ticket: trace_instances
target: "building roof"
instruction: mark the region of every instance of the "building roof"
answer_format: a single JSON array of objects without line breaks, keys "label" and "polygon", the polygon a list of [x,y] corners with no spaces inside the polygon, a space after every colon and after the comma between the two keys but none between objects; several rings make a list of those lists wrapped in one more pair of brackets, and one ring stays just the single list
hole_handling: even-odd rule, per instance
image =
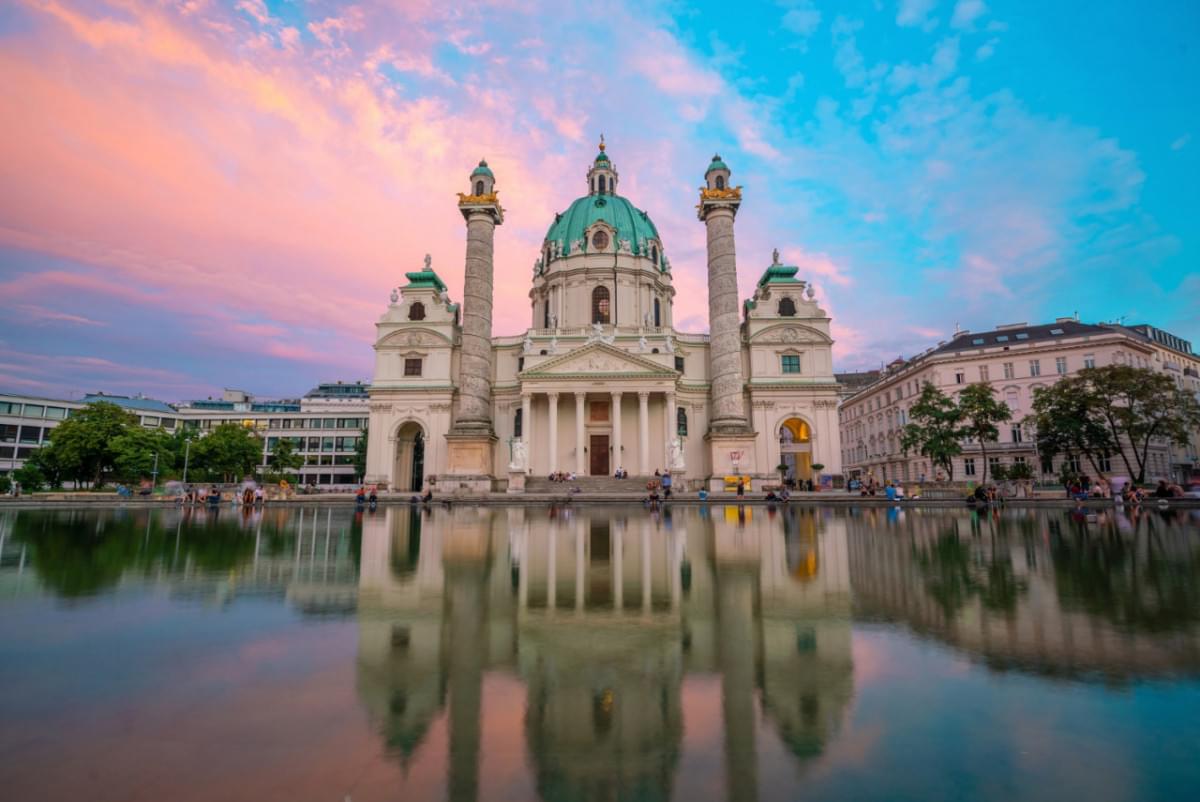
[{"label": "building roof", "polygon": [[728,172],[731,172],[718,154],[714,154],[712,160],[705,173],[706,177],[711,172],[715,170],[724,170]]},{"label": "building roof", "polygon": [[347,383],[339,381],[337,382],[323,383],[306,393],[304,397],[309,399],[320,398],[367,398],[369,385],[365,382],[357,382]]},{"label": "building roof", "polygon": [[774,263],[768,267],[758,281],[757,286],[761,287],[767,284],[802,284],[803,282],[795,278],[799,269],[797,266],[793,266]]},{"label": "building roof", "polygon": [[481,175],[486,176],[494,180],[494,176],[486,162],[486,160],[481,160],[478,165],[471,174],[471,178]]},{"label": "building roof", "polygon": [[546,235],[546,241],[557,241],[562,244],[563,254],[567,255],[574,241],[583,240],[583,253],[591,247],[586,237],[586,230],[598,221],[603,221],[616,230],[614,246],[624,239],[630,242],[633,253],[645,255],[644,241],[652,240],[661,241],[655,225],[646,212],[638,209],[627,198],[614,194],[583,196],[574,201],[565,212],[557,215]]},{"label": "building roof", "polygon": [[93,393],[85,396],[82,403],[105,402],[114,404],[125,409],[166,414],[176,414],[178,410],[164,402],[139,396],[134,397],[114,395],[108,395],[104,393]]},{"label": "building roof", "polygon": [[1053,323],[1034,325],[1017,324],[998,327],[991,331],[977,333],[969,332],[961,332],[948,342],[934,349],[930,354],[940,354],[966,351],[981,348],[1057,340],[1064,337],[1113,333],[1112,329],[1106,326],[1082,323],[1073,319],[1061,318]]}]

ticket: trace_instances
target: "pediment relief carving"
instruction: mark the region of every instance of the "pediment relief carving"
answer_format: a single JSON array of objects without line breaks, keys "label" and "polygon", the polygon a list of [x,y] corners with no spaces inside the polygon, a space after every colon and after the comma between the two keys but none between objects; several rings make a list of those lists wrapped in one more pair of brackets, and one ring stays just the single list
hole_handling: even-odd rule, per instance
[{"label": "pediment relief carving", "polygon": [[427,329],[397,330],[384,338],[377,344],[382,347],[399,347],[403,346],[418,347],[428,347],[447,346],[451,344],[447,338],[433,331]]},{"label": "pediment relief carving", "polygon": [[755,343],[814,344],[830,344],[831,340],[827,336],[816,330],[806,326],[796,325],[783,325],[770,328],[760,332],[750,339]]},{"label": "pediment relief carving", "polygon": [[544,363],[526,372],[527,376],[575,375],[584,374],[659,374],[665,377],[675,377],[675,371],[657,363],[603,344],[595,344],[564,355]]}]

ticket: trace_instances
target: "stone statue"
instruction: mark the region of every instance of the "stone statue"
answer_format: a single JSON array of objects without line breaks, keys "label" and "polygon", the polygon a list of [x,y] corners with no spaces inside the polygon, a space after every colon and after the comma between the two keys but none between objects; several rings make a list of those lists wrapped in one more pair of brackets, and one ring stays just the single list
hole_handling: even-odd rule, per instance
[{"label": "stone statue", "polygon": [[778,248],[773,249],[772,261],[772,265],[780,265],[779,256],[779,252]]},{"label": "stone statue", "polygon": [[535,261],[533,268],[533,273],[535,278],[541,275],[543,270],[543,266],[542,259],[538,257]]},{"label": "stone statue", "polygon": [[640,353],[646,353],[649,349],[648,343],[646,338],[644,334],[639,337],[638,345],[638,349]]},{"label": "stone statue", "polygon": [[557,341],[557,337],[553,336],[549,345],[549,349],[550,354],[556,354],[558,350]]},{"label": "stone statue", "polygon": [[551,328],[557,330],[558,326],[558,319],[556,314],[550,313],[549,320]]},{"label": "stone statue", "polygon": [[632,248],[631,241],[627,239],[621,239],[618,244],[618,248],[621,253],[629,254],[632,253]]},{"label": "stone statue", "polygon": [[511,455],[509,466],[509,471],[525,471],[528,463],[528,457],[526,444],[521,440],[515,440],[512,442]]},{"label": "stone statue", "polygon": [[397,289],[393,288],[390,295],[390,300],[392,304],[396,304],[399,299],[399,293]]},{"label": "stone statue", "polygon": [[427,253],[424,257],[424,271],[432,271],[431,262],[431,255]]},{"label": "stone statue", "polygon": [[523,352],[527,354],[532,352],[534,348],[534,343],[531,334],[528,332],[524,340],[523,348]]},{"label": "stone statue", "polygon": [[665,339],[665,345],[667,352],[673,355],[676,351],[672,336],[668,334]]},{"label": "stone statue", "polygon": [[584,248],[584,240],[581,238],[572,241],[570,249],[570,253],[576,253],[574,254],[582,253]]},{"label": "stone statue", "polygon": [[815,289],[813,285],[809,284],[806,291],[807,296],[809,300],[813,299],[815,295]]},{"label": "stone statue", "polygon": [[677,437],[669,443],[669,469],[672,471],[683,471],[685,467],[684,451],[681,438]]},{"label": "stone statue", "polygon": [[649,311],[643,314],[643,326],[650,329],[652,320],[652,315]]}]

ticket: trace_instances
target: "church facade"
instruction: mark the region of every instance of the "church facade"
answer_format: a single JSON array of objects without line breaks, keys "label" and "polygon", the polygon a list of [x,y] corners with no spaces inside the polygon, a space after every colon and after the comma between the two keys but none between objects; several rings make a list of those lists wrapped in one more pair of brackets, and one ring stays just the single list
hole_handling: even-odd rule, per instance
[{"label": "church facade", "polygon": [[366,481],[398,491],[417,491],[433,484],[442,491],[523,491],[526,478],[559,472],[610,477],[621,468],[634,478],[670,469],[678,487],[721,489],[727,476],[752,476],[759,485],[786,479],[841,482],[837,387],[832,368],[830,320],[816,300],[814,288],[775,256],[744,303],[738,296],[734,225],[743,189],[730,183],[731,171],[717,155],[708,166],[696,211],[706,227],[710,334],[679,332],[674,325],[675,291],[665,245],[649,215],[618,193],[619,174],[602,144],[587,172],[587,192],[552,220],[532,272],[529,327],[520,335],[492,337],[494,237],[504,218],[493,173],[484,161],[474,171],[457,204],[467,226],[464,302],[454,303],[427,256],[423,269],[408,273],[377,325],[375,372],[371,387]]}]

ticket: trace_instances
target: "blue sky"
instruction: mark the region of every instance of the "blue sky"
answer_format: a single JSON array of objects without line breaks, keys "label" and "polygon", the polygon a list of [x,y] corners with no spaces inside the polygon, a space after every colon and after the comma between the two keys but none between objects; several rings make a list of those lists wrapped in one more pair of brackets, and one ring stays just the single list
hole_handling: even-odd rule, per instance
[{"label": "blue sky", "polygon": [[170,400],[208,395],[234,384],[263,396],[300,394],[320,380],[370,378],[373,326],[392,288],[429,253],[455,298],[461,297],[464,232],[452,198],[481,155],[495,168],[508,219],[497,235],[497,334],[514,334],[529,324],[528,273],[553,214],[584,192],[583,173],[603,130],[627,196],[654,216],[674,267],[677,323],[687,330],[705,330],[704,235],[691,206],[707,159],[718,150],[746,190],[737,228],[740,285],[747,296],[775,246],[811,280],[834,321],[836,366],[860,369],[921,350],[954,331],[1075,314],[1088,321],[1148,322],[1199,342],[1200,8],[1196,3],[1009,3],[969,0],[839,3],[504,3],[473,5],[194,0],[174,6],[85,0],[56,4],[27,0],[0,11],[0,112],[9,123],[0,136],[5,185],[0,207],[0,388],[43,393],[143,392]]}]

